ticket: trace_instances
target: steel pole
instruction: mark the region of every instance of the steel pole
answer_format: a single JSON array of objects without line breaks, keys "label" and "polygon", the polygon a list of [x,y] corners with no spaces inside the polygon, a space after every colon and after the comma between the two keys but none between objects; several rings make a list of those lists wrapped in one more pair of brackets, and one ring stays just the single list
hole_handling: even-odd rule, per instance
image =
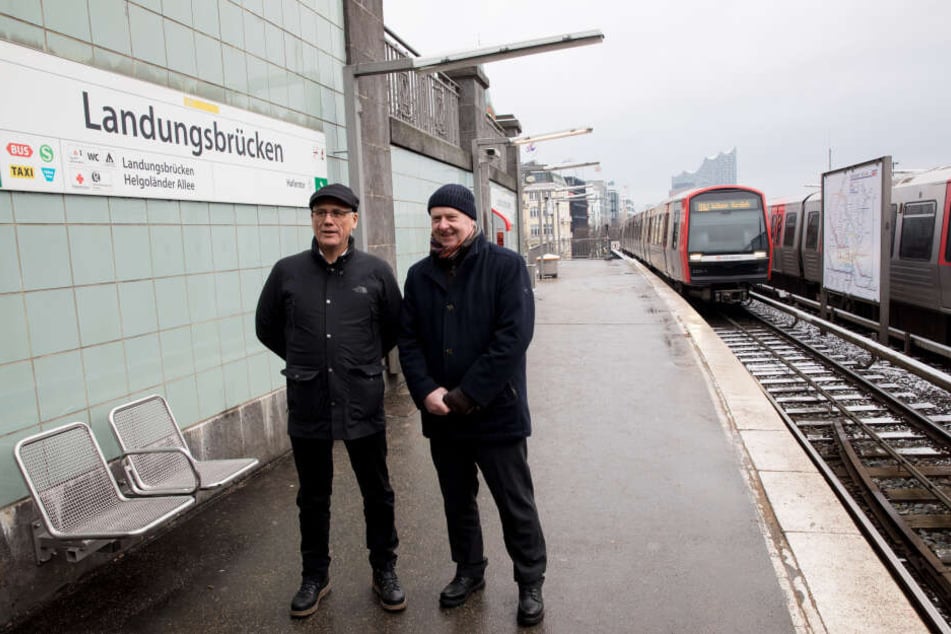
[{"label": "steel pole", "polygon": [[[363,205],[367,204],[363,189],[362,136],[361,109],[357,92],[357,78],[352,65],[344,65],[343,70],[343,78],[344,96],[347,124],[346,128],[348,169],[348,179],[349,185]],[[370,219],[369,214],[362,214],[361,221],[355,231],[354,239],[360,251],[367,252],[367,238]]]}]

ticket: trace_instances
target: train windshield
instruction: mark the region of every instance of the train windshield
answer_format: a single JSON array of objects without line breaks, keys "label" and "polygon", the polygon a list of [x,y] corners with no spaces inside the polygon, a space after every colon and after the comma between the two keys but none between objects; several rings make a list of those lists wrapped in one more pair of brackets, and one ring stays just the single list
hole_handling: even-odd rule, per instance
[{"label": "train windshield", "polygon": [[691,199],[689,224],[688,251],[692,253],[749,253],[768,249],[768,240],[761,196],[753,193],[740,191],[718,191],[699,194]]}]

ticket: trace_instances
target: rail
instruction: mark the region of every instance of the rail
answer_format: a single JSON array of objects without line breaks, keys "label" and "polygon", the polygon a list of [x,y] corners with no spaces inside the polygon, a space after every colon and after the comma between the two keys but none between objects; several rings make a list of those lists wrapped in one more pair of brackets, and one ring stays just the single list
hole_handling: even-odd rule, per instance
[{"label": "rail", "polygon": [[833,333],[845,340],[864,349],[877,357],[888,361],[946,390],[951,391],[951,375],[928,366],[877,342],[830,322],[752,291],[749,295],[754,299],[774,308],[788,313],[797,319]]},{"label": "rail", "polygon": [[[748,328],[727,316],[730,328],[714,328],[756,379],[793,435],[827,481],[932,631],[951,632],[945,618],[906,567],[910,566],[929,581],[928,585],[945,607],[949,603],[948,566],[919,536],[915,529],[943,522],[944,515],[900,515],[893,504],[913,499],[951,502],[928,474],[947,476],[946,466],[918,466],[936,462],[940,465],[948,447],[948,432],[884,389],[889,379],[868,372],[866,378],[834,362],[830,357],[755,314],[749,315],[762,321],[760,328]],[[872,522],[828,460],[827,450],[820,448],[834,438],[840,458],[852,477],[853,485],[864,485],[866,503],[878,520]],[[903,554],[899,556],[877,526],[882,526],[892,540],[903,544]],[[927,451],[926,436],[939,449]],[[901,487],[894,484],[901,476],[907,482]],[[772,329],[764,334],[762,327]]]},{"label": "rail", "polygon": [[[888,330],[890,338],[903,342],[905,352],[909,354],[911,346],[951,360],[951,347],[910,333],[906,331],[890,326]],[[876,321],[853,314],[840,308],[832,307],[827,307],[831,319],[841,319],[876,332],[880,329],[880,324]],[[820,303],[786,291],[781,291],[765,285],[760,285],[761,288],[767,289],[770,293],[799,305],[806,306],[817,312],[821,309]]]}]

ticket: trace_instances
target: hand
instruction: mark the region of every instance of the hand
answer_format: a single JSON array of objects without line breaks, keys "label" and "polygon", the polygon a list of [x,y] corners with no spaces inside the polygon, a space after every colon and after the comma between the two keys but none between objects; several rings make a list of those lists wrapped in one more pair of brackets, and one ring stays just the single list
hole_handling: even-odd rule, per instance
[{"label": "hand", "polygon": [[425,410],[434,415],[444,416],[450,413],[450,409],[443,401],[443,397],[448,391],[443,387],[439,387],[426,396],[424,403]]},{"label": "hand", "polygon": [[477,409],[476,405],[464,392],[460,387],[456,387],[446,393],[443,397],[444,402],[452,413],[466,415],[471,413]]}]

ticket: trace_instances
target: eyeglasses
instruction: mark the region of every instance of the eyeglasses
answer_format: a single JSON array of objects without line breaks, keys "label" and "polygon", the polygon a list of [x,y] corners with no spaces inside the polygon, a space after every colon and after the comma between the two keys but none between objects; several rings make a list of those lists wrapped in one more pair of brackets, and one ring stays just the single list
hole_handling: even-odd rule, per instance
[{"label": "eyeglasses", "polygon": [[312,211],[313,217],[321,218],[329,216],[336,220],[340,220],[355,212],[351,210],[338,209],[328,210],[323,210],[317,209]]}]

